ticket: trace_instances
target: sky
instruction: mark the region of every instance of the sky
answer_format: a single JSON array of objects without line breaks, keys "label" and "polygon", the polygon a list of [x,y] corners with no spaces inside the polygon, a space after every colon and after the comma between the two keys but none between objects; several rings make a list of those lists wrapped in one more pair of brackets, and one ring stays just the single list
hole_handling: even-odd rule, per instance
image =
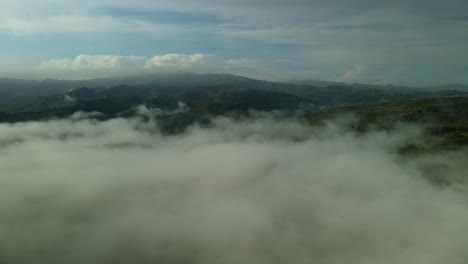
[{"label": "sky", "polygon": [[468,83],[468,0],[413,0],[409,1],[351,0],[347,1],[331,0],[240,0],[236,1],[220,0],[131,0],[0,0],[0,77],[81,79],[165,71],[184,71],[237,74],[261,79],[282,81],[293,80],[322,80],[346,82],[361,82],[374,84],[435,85],[449,83]]}]

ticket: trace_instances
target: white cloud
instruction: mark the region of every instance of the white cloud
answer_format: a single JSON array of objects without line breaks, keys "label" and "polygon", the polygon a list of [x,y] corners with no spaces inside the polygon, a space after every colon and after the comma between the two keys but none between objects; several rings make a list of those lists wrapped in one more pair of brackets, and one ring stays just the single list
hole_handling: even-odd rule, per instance
[{"label": "white cloud", "polygon": [[142,69],[147,57],[139,56],[127,56],[105,55],[90,55],[82,54],[72,59],[65,58],[59,59],[53,59],[47,60],[39,64],[36,69],[38,73],[48,77],[61,78],[78,78],[76,79],[99,77],[109,76],[121,74],[128,74],[140,72]]},{"label": "white cloud", "polygon": [[351,69],[347,71],[341,76],[336,79],[336,81],[341,82],[347,82],[347,83],[363,81],[365,78],[365,68],[364,66],[360,64],[355,64]]},{"label": "white cloud", "polygon": [[69,79],[84,79],[124,75],[138,74],[159,71],[165,72],[178,71],[189,71],[199,73],[227,73],[265,80],[277,80],[294,79],[290,77],[295,75],[296,79],[305,79],[318,74],[314,71],[295,72],[277,69],[272,64],[284,65],[293,62],[289,60],[273,61],[261,61],[248,58],[243,58],[223,60],[219,59],[214,55],[210,54],[197,53],[193,54],[185,54],[169,53],[152,57],[138,56],[108,55],[95,55],[83,54],[79,55],[74,58],[64,58],[50,59],[42,62],[31,72],[21,72],[12,75],[22,78],[46,78]]},{"label": "white cloud", "polygon": [[[213,127],[193,128],[179,136],[164,136],[157,132],[157,124],[134,120],[116,119],[104,122],[83,120],[76,115],[72,120],[24,123],[12,125],[0,124],[0,227],[0,250],[9,263],[73,263],[246,263],[315,263],[319,264],[366,263],[462,264],[466,262],[468,205],[465,179],[468,164],[464,153],[428,154],[421,157],[400,157],[394,149],[419,135],[418,130],[406,129],[357,135],[345,129],[338,123],[332,123],[324,128],[311,128],[294,121],[258,118],[236,122],[225,118],[215,120]],[[438,186],[427,179],[435,176],[455,181],[453,185]]]},{"label": "white cloud", "polygon": [[74,58],[65,58],[51,59],[41,62],[34,70],[34,75],[40,78],[77,79],[95,78],[122,75],[138,74],[155,71],[182,71],[205,72],[213,72],[222,71],[222,67],[218,67],[220,62],[216,60],[214,55],[198,53],[190,55],[183,54],[169,53],[170,54],[158,55],[150,58],[143,56],[102,55],[95,55],[83,54],[79,55]]},{"label": "white cloud", "polygon": [[68,70],[72,71],[95,70],[110,70],[114,69],[123,68],[136,65],[140,65],[148,58],[139,56],[127,56],[105,55],[87,55],[83,54],[79,55],[73,59],[53,59],[46,61],[42,62],[38,67],[43,70]]},{"label": "white cloud", "polygon": [[241,59],[230,59],[225,62],[227,64],[225,65],[236,67],[257,67],[259,66],[259,62],[256,60],[247,58],[243,58]]},{"label": "white cloud", "polygon": [[191,55],[171,53],[169,54],[155,56],[149,59],[145,64],[145,69],[158,70],[169,70],[194,69],[200,67],[207,66],[210,61],[215,56],[208,54],[203,54],[199,53]]}]

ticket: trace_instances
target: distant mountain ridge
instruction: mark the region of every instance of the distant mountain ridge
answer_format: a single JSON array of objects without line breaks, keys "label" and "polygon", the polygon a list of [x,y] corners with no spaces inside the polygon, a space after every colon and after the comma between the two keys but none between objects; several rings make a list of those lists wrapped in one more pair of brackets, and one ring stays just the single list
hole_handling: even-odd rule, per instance
[{"label": "distant mountain ridge", "polygon": [[[67,118],[77,112],[100,112],[99,118],[131,117],[138,113],[137,108],[142,105],[150,109],[159,109],[158,124],[163,132],[172,134],[182,132],[186,127],[195,123],[208,124],[211,117],[222,115],[236,118],[250,115],[250,110],[265,111],[279,110],[283,113],[296,117],[301,115],[311,123],[316,123],[342,113],[353,112],[363,117],[358,129],[364,129],[369,126],[389,127],[395,121],[421,122],[426,121],[436,123],[427,133],[443,140],[444,144],[432,144],[436,147],[445,146],[468,145],[468,124],[466,118],[468,92],[455,89],[425,89],[391,86],[358,85],[360,84],[347,85],[330,83],[326,86],[315,86],[307,84],[280,83],[257,80],[239,76],[224,74],[162,73],[142,76],[129,76],[77,81],[46,80],[38,81],[7,79],[0,79],[0,122],[21,122],[35,120],[47,120],[53,118]],[[460,86],[451,85],[444,88],[460,88]],[[179,110],[182,104],[184,111]]]},{"label": "distant mountain ridge", "polygon": [[448,84],[446,85],[439,85],[434,87],[434,89],[441,90],[455,90],[468,91],[468,85],[458,84]]},{"label": "distant mountain ridge", "polygon": [[47,96],[61,94],[70,90],[82,87],[95,88],[108,88],[121,85],[143,86],[185,87],[183,88],[191,87],[223,85],[234,85],[252,88],[268,85],[276,84],[277,86],[282,85],[314,86],[320,88],[335,86],[376,89],[378,90],[407,92],[412,91],[455,90],[468,91],[468,85],[458,84],[450,84],[431,87],[423,87],[419,88],[391,85],[376,85],[356,83],[352,84],[337,82],[311,80],[284,82],[272,82],[254,79],[246,77],[229,74],[199,74],[188,72],[162,72],[156,73],[103,78],[84,80],[57,80],[53,79],[35,80],[30,80],[7,78],[0,78],[0,97],[25,96]]},{"label": "distant mountain ridge", "polygon": [[467,94],[467,92],[452,90],[436,90],[391,86],[359,85],[361,84],[346,85],[329,83],[329,86],[316,86],[305,84],[284,83],[263,81],[229,74],[198,74],[186,72],[177,72],[173,73],[157,73],[144,75],[72,81],[62,80],[32,80],[0,79],[0,111],[12,114],[19,113],[40,113],[45,116],[53,116],[56,112],[65,113],[76,111],[97,111],[109,114],[113,114],[130,109],[136,105],[143,104],[156,108],[171,110],[177,107],[178,103],[182,102],[199,114],[223,114],[229,112],[244,112],[250,110],[259,110],[263,111],[300,109],[306,111],[313,112],[335,107],[346,106],[356,106],[424,98],[435,96],[450,96]]},{"label": "distant mountain ridge", "polygon": [[380,85],[360,83],[351,83],[339,82],[316,80],[300,80],[296,81],[291,81],[290,83],[300,84],[305,85],[310,85],[320,87],[338,86],[355,87],[364,87],[385,90],[391,89],[401,91],[421,90],[426,91],[434,91],[451,90],[468,91],[468,85],[458,84],[450,84],[431,86],[423,87],[425,86],[417,87],[413,87],[398,85],[389,84],[385,85]]}]

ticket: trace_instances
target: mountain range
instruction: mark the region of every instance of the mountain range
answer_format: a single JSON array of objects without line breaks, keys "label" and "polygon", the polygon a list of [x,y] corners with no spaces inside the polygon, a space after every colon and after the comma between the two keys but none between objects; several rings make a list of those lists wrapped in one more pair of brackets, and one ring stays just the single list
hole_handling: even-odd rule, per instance
[{"label": "mountain range", "polygon": [[[87,80],[54,80],[50,79],[40,80],[0,79],[0,111],[7,112],[36,112],[64,106],[68,106],[81,100],[94,100],[100,98],[127,99],[131,97],[148,100],[158,98],[164,98],[170,101],[179,100],[187,100],[189,104],[200,103],[205,99],[215,96],[231,96],[237,92],[240,97],[249,94],[245,91],[259,90],[276,95],[282,95],[277,93],[285,93],[285,98],[289,96],[296,96],[298,101],[312,105],[319,109],[343,105],[361,105],[373,103],[438,95],[458,95],[468,92],[467,86],[459,85],[450,85],[433,88],[414,88],[399,86],[380,86],[361,84],[350,84],[327,82],[280,83],[257,80],[244,77],[226,74],[198,74],[186,72],[178,72],[176,73],[161,73],[133,76],[127,76]],[[161,102],[161,107],[175,104]],[[253,104],[248,106],[256,109],[259,105]]]},{"label": "mountain range", "polygon": [[177,72],[85,80],[34,80],[0,79],[0,122],[17,122],[55,118],[65,118],[76,112],[99,112],[102,119],[133,116],[139,105],[144,105],[149,109],[159,109],[159,125],[164,132],[177,134],[193,123],[208,123],[212,116],[225,115],[233,117],[248,116],[251,111],[271,111],[278,110],[303,119],[312,124],[316,124],[344,113],[354,113],[361,118],[355,130],[362,131],[370,127],[390,128],[397,122],[415,122],[428,125],[427,134],[444,139],[438,143],[430,146],[447,146],[468,145],[468,88],[462,85],[450,85],[427,88],[416,88],[388,85],[384,86],[307,81],[292,83],[284,83],[263,81],[227,74],[199,74],[184,72]]}]

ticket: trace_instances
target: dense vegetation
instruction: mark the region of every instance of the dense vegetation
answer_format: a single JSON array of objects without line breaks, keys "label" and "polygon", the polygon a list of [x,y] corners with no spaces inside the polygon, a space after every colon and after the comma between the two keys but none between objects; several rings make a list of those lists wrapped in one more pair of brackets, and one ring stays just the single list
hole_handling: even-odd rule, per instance
[{"label": "dense vegetation", "polygon": [[468,96],[451,96],[447,97],[439,96],[424,99],[401,101],[357,107],[358,106],[341,107],[327,110],[316,113],[310,113],[306,115],[307,120],[312,124],[319,124],[347,113],[353,113],[358,117],[358,123],[353,127],[359,131],[366,131],[370,129],[391,129],[403,123],[410,123],[422,125],[425,130],[425,139],[422,145],[416,146],[414,145],[407,149],[409,151],[421,151],[437,149],[453,149],[468,145]]}]

